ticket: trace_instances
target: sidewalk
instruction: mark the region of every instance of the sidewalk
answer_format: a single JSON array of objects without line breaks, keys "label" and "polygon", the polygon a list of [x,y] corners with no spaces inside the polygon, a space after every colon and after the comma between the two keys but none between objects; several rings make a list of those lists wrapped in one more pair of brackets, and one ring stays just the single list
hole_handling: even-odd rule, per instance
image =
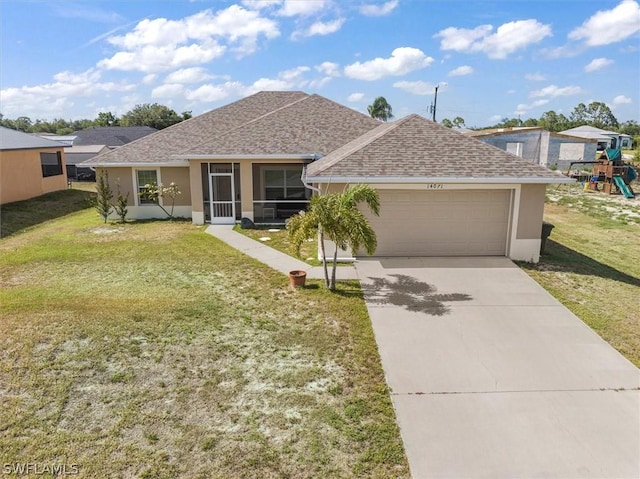
[{"label": "sidewalk", "polygon": [[[315,267],[250,238],[233,230],[233,225],[209,225],[205,231],[209,234],[223,241],[229,245],[245,254],[258,260],[270,267],[287,275],[290,271],[297,270],[302,270],[307,272],[307,278],[312,279],[324,279],[323,267],[319,266]],[[353,266],[341,266],[336,269],[336,280],[358,279],[356,271]]]}]

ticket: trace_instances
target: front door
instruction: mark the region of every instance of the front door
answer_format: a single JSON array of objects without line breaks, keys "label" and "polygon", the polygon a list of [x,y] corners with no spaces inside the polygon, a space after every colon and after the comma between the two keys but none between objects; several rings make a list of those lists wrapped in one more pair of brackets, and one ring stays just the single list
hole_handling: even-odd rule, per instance
[{"label": "front door", "polygon": [[235,197],[233,173],[211,173],[209,177],[209,203],[211,224],[234,224],[235,220]]}]

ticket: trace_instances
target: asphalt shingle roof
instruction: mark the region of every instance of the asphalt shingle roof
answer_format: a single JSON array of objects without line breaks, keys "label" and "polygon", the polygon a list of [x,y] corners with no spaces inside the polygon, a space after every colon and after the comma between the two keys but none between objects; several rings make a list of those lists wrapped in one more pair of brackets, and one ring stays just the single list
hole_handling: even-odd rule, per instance
[{"label": "asphalt shingle roof", "polygon": [[186,151],[183,155],[266,155],[289,154],[327,154],[376,127],[380,122],[354,110],[317,95],[311,95],[217,136],[211,140]]},{"label": "asphalt shingle roof", "polygon": [[87,165],[103,164],[150,163],[165,163],[178,162],[171,157],[184,153],[195,146],[210,140],[216,136],[308,96],[305,92],[260,92],[230,104],[184,121],[130,143],[110,152],[97,156],[86,162]]},{"label": "asphalt shingle roof", "polygon": [[112,147],[119,147],[158,131],[157,129],[148,126],[134,127],[124,127],[115,126],[111,127],[93,127],[86,129],[77,131],[72,134],[76,136],[72,146],[95,145],[106,145]]},{"label": "asphalt shingle roof", "polygon": [[63,148],[64,145],[56,141],[45,139],[41,137],[10,129],[4,127],[0,127],[0,150],[34,149],[51,148]]},{"label": "asphalt shingle roof", "polygon": [[395,122],[382,125],[309,165],[307,169],[307,180],[312,181],[334,177],[359,179],[380,177],[387,178],[512,178],[549,179],[558,180],[564,178],[561,174],[549,170],[524,159],[430,121],[418,115],[410,115]]}]

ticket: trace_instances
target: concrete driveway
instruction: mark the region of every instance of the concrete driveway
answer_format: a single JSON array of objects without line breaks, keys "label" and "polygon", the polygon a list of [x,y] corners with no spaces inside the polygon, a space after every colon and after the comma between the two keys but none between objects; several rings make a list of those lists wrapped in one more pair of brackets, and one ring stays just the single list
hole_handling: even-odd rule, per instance
[{"label": "concrete driveway", "polygon": [[356,267],[361,281],[411,469],[413,478],[640,478],[640,371],[506,258],[391,258],[358,260]]}]

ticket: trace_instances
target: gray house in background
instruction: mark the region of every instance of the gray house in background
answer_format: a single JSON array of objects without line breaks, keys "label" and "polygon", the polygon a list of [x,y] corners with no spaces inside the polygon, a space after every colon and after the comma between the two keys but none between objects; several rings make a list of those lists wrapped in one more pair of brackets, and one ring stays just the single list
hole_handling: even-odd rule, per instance
[{"label": "gray house in background", "polygon": [[124,145],[158,131],[157,129],[150,127],[144,126],[142,127],[94,127],[77,131],[73,133],[73,144],[65,147],[65,155],[67,159],[67,175],[69,179],[80,180],[95,180],[95,171],[88,167],[78,167],[79,164],[93,157]]},{"label": "gray house in background", "polygon": [[469,131],[464,134],[540,165],[550,168],[567,169],[572,161],[595,161],[597,146],[597,139],[583,138],[566,134],[550,132],[538,127],[515,127],[496,129]]},{"label": "gray house in background", "polygon": [[69,179],[80,180],[91,180],[95,179],[95,172],[89,168],[85,167],[78,167],[77,165],[99,154],[107,152],[111,149],[105,145],[86,145],[82,146],[70,146],[64,148],[66,161],[67,176]]},{"label": "gray house in background", "polygon": [[77,131],[72,134],[77,138],[73,141],[73,146],[99,145],[105,145],[111,148],[122,146],[159,130],[148,126],[134,127],[126,127],[114,126],[112,127],[93,127]]}]

